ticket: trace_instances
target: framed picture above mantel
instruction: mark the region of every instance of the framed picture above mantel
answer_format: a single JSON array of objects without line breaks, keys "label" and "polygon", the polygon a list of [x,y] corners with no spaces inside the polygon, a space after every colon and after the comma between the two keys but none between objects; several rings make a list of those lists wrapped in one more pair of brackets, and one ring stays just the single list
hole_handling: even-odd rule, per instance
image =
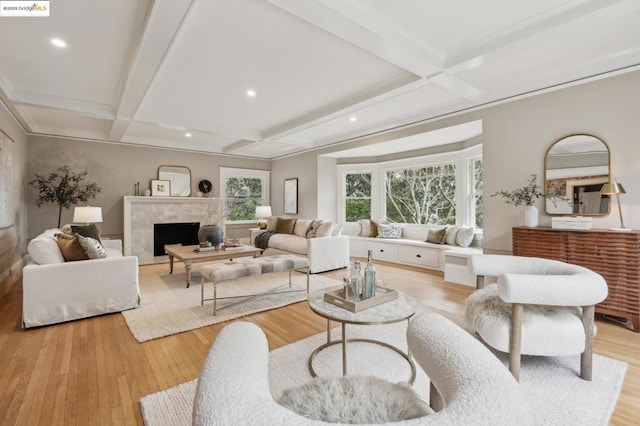
[{"label": "framed picture above mantel", "polygon": [[151,196],[171,196],[171,182],[168,180],[151,180]]},{"label": "framed picture above mantel", "polygon": [[298,178],[291,178],[289,179],[285,179],[284,184],[284,214],[298,214]]}]

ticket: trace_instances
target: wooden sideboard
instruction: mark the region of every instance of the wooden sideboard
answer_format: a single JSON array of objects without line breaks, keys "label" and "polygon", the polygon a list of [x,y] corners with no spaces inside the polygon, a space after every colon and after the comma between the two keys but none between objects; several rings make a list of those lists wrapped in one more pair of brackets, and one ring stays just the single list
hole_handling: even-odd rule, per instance
[{"label": "wooden sideboard", "polygon": [[536,257],[559,260],[586,267],[602,275],[608,284],[609,293],[607,299],[596,306],[596,312],[631,319],[635,333],[640,331],[640,230],[618,231],[603,229],[579,230],[554,229],[546,227],[513,227],[512,232],[512,242],[513,255]]}]

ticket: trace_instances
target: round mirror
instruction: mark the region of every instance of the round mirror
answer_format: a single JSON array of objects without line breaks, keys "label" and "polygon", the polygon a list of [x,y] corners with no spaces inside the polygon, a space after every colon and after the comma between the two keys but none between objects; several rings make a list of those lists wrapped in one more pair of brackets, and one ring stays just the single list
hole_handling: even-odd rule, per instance
[{"label": "round mirror", "polygon": [[551,196],[545,200],[545,210],[548,215],[572,215],[595,216],[608,214],[610,207],[609,196],[599,193],[602,185],[610,181],[610,163],[609,150],[605,142],[594,136],[583,134],[578,134],[565,137],[557,141],[548,149],[545,159],[545,192]]},{"label": "round mirror", "polygon": [[160,166],[158,169],[158,179],[163,180],[168,180],[171,182],[170,189],[170,196],[180,196],[187,197],[191,195],[191,174],[189,168],[182,166]]}]

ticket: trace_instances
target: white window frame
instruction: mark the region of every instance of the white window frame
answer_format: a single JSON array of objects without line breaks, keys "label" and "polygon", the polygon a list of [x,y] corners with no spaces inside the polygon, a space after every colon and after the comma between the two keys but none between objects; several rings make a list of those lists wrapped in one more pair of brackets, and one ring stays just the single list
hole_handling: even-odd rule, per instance
[{"label": "white window frame", "polygon": [[[475,185],[474,178],[475,180],[474,165],[475,161],[480,160],[482,161],[482,155],[476,155],[467,159],[468,181],[469,186],[468,195],[468,201],[467,201],[469,209],[468,216],[468,223],[472,224],[476,229],[483,229],[475,227],[476,205],[476,196],[478,195],[475,190]],[[484,177],[484,169],[483,171],[483,179]],[[483,170],[484,168],[484,161],[483,164]]]},{"label": "white window frame", "polygon": [[226,216],[226,201],[225,197],[226,193],[226,183],[229,178],[249,178],[260,179],[262,183],[262,205],[270,205],[270,171],[251,169],[220,167],[219,170],[220,175],[219,184],[219,191],[225,211],[225,224],[246,224],[255,223],[256,219],[250,220],[243,220],[235,221],[229,220]]},{"label": "white window frame", "polygon": [[478,144],[470,148],[444,153],[376,163],[346,164],[337,165],[337,197],[339,201],[337,209],[337,218],[345,223],[346,209],[345,205],[346,195],[345,191],[346,175],[356,173],[371,173],[372,177],[371,204],[371,216],[378,219],[386,217],[385,188],[384,181],[385,173],[391,170],[427,167],[445,164],[455,164],[456,172],[456,225],[475,226],[475,217],[470,216],[473,209],[469,204],[469,195],[473,189],[471,185],[473,177],[469,175],[473,159],[482,159],[482,145]]}]

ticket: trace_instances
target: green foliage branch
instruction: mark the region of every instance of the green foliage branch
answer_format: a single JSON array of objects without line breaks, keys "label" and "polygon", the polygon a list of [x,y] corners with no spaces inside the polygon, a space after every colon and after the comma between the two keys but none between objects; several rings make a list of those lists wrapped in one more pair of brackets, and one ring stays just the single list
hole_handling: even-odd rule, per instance
[{"label": "green foliage branch", "polygon": [[506,199],[505,200],[506,204],[512,204],[516,206],[526,205],[527,206],[532,206],[538,198],[547,198],[547,196],[537,184],[537,175],[532,173],[527,185],[510,191],[501,190],[491,195],[491,197],[500,196]]},{"label": "green foliage branch", "polygon": [[78,173],[71,171],[70,166],[62,166],[47,175],[42,175],[36,174],[36,178],[28,183],[38,191],[38,197],[36,201],[37,206],[40,207],[44,204],[49,203],[53,203],[59,205],[58,224],[60,228],[62,208],[66,209],[81,202],[85,203],[89,200],[95,198],[98,193],[102,190],[95,182],[84,182],[88,173],[86,170]]}]

